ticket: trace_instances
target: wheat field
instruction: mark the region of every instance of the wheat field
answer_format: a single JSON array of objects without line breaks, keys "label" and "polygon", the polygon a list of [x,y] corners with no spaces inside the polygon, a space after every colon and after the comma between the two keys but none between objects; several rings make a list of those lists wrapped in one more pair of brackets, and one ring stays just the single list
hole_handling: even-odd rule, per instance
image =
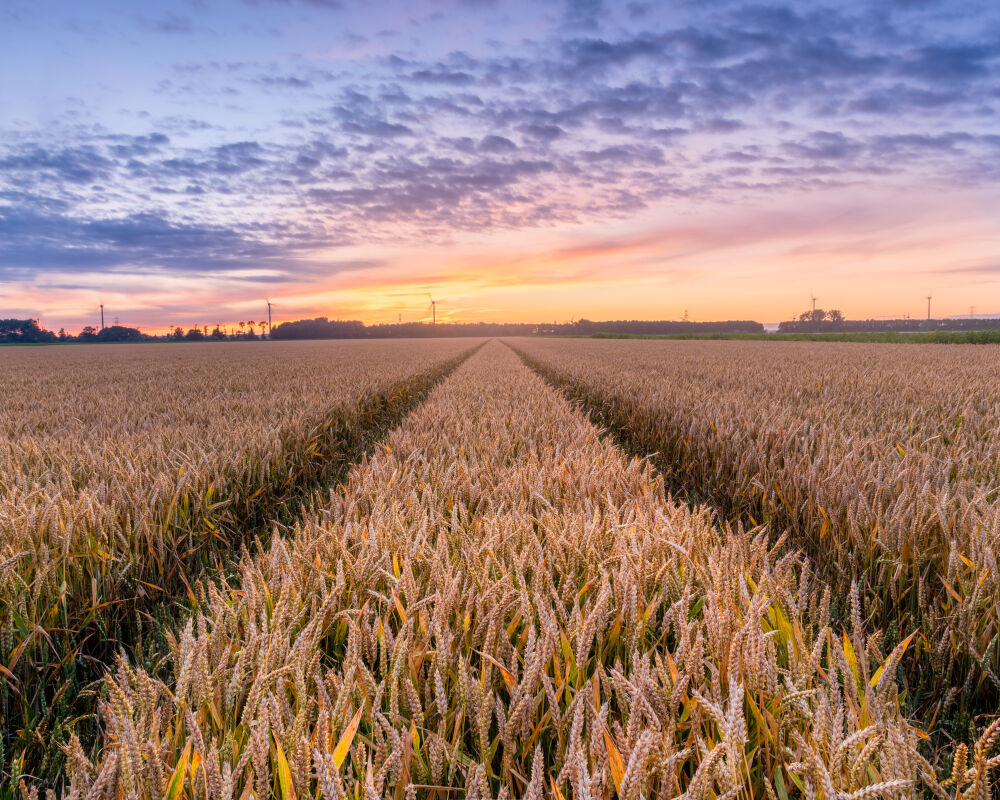
[{"label": "wheat field", "polygon": [[[6,772],[6,789],[31,799],[44,789],[75,800],[432,797],[837,799],[941,797],[985,800],[995,791],[1000,725],[992,686],[995,648],[996,418],[989,372],[1000,356],[992,350],[815,345],[494,340],[481,347],[443,343],[360,345],[340,362],[312,367],[340,386],[374,366],[384,383],[347,394],[362,408],[399,380],[421,385],[418,404],[337,482],[326,476],[282,519],[279,536],[255,534],[257,546],[225,549],[181,593],[159,641],[117,656],[97,691],[99,735],[88,742],[69,724],[64,765],[50,782]],[[203,451],[239,460],[255,439],[225,437],[226,422],[211,423],[226,441]],[[258,514],[272,521],[288,495],[284,489]],[[257,364],[257,377],[270,376],[284,365]],[[318,345],[294,358],[330,358]],[[287,407],[284,419],[294,428],[303,410]],[[313,428],[330,409],[316,399]]]},{"label": "wheat field", "polygon": [[224,568],[231,552],[269,533],[269,520],[309,490],[332,478],[354,451],[365,447],[371,429],[391,421],[424,392],[433,378],[473,345],[468,342],[273,343],[264,349],[237,344],[6,349],[1,355],[6,397],[0,423],[0,662],[0,701],[7,768],[37,776],[61,769],[59,745],[66,744],[66,721],[94,711],[89,683],[101,676],[121,645],[143,648],[141,617],[158,618],[172,599],[191,598],[199,575]]}]

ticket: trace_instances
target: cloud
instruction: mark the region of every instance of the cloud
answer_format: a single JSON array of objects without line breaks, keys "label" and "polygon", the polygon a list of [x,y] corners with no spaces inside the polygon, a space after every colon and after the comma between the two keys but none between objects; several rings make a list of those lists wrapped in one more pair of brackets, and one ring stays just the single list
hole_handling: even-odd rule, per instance
[{"label": "cloud", "polygon": [[484,137],[479,143],[478,148],[481,152],[487,153],[498,154],[515,152],[518,148],[516,144],[506,137],[491,134]]},{"label": "cloud", "polygon": [[968,98],[963,91],[956,90],[935,91],[921,88],[914,88],[904,84],[896,84],[888,88],[868,91],[849,103],[847,107],[847,111],[875,114],[899,114],[915,109],[933,110],[957,103]]},{"label": "cloud", "polygon": [[563,24],[569,28],[596,29],[599,25],[600,19],[606,14],[607,10],[603,0],[565,0]]},{"label": "cloud", "polygon": [[519,131],[530,138],[547,142],[553,141],[565,135],[566,131],[558,125],[544,124],[527,124],[519,127]]},{"label": "cloud", "polygon": [[195,30],[193,20],[189,17],[184,15],[180,15],[170,12],[168,12],[161,17],[154,19],[150,19],[143,17],[139,17],[139,23],[141,27],[160,33],[173,34],[192,34]]},{"label": "cloud", "polygon": [[304,6],[316,8],[331,11],[343,11],[346,5],[340,0],[243,0],[248,6],[257,6],[271,4],[289,6],[298,3]]},{"label": "cloud", "polygon": [[[677,210],[700,201],[734,205],[784,192],[874,185],[887,179],[919,186],[961,186],[998,180],[997,145],[989,136],[1000,109],[1000,51],[972,6],[899,3],[873,9],[850,3],[827,9],[791,2],[631,3],[628,7],[594,0],[553,0],[553,5],[511,12],[505,4],[451,4],[437,19],[438,3],[416,3],[420,38],[401,21],[391,42],[376,29],[350,31],[363,16],[336,2],[257,0],[260,17],[274,14],[318,29],[345,20],[336,45],[350,44],[348,59],[317,35],[320,46],[292,54],[269,50],[260,31],[221,47],[219,58],[148,71],[149,108],[101,116],[101,109],[125,102],[83,103],[42,126],[12,124],[0,132],[1,262],[27,274],[48,269],[235,270],[238,263],[267,262],[283,277],[302,269],[302,252],[372,242],[447,242],[471,230],[479,235],[567,223],[597,225],[655,206]],[[169,14],[142,22],[147,32],[208,35],[192,18]],[[96,36],[97,21],[77,36]]]},{"label": "cloud", "polygon": [[71,184],[89,184],[109,176],[113,162],[101,154],[95,146],[87,145],[57,149],[48,149],[38,146],[26,148],[0,158],[0,172],[19,173],[40,173]]},{"label": "cloud", "polygon": [[817,131],[810,134],[804,141],[785,144],[785,150],[793,155],[812,160],[835,161],[852,158],[860,154],[864,148],[860,142],[850,139],[842,133],[833,131]]},{"label": "cloud", "polygon": [[989,61],[1000,57],[1000,43],[986,45],[977,43],[945,44],[934,43],[917,49],[912,56],[904,60],[899,69],[902,74],[921,78],[934,82],[966,81],[974,78],[983,77],[989,74]]},{"label": "cloud", "polygon": [[29,210],[16,211],[2,210],[0,216],[0,264],[10,280],[10,271],[19,272],[41,263],[48,269],[88,271],[124,267],[141,270],[156,268],[194,272],[209,268],[237,269],[246,266],[246,258],[266,259],[276,254],[274,247],[225,228],[196,224],[183,224],[168,221],[163,215],[147,212],[122,217],[81,219],[65,215],[36,213]]},{"label": "cloud", "polygon": [[292,75],[287,76],[262,76],[256,79],[256,82],[263,86],[281,89],[301,89],[310,88],[314,85],[311,80]]},{"label": "cloud", "polygon": [[455,71],[444,69],[421,69],[413,72],[409,75],[410,79],[417,82],[433,84],[443,84],[453,86],[462,86],[469,85],[475,82],[475,78],[472,74],[462,71]]}]

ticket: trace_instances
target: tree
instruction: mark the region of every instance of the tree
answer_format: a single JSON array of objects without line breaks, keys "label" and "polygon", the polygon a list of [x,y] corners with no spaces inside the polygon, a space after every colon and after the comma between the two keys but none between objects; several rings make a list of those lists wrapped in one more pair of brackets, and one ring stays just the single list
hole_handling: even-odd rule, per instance
[{"label": "tree", "polygon": [[99,332],[94,326],[89,325],[84,327],[78,337],[82,341],[97,341],[97,337]]},{"label": "tree", "polygon": [[226,335],[221,329],[221,325],[217,324],[211,333],[210,338],[217,340],[226,340]]},{"label": "tree", "polygon": [[139,341],[143,339],[141,331],[135,328],[118,325],[112,325],[106,327],[97,334],[97,340],[105,342],[114,342]]},{"label": "tree", "polygon": [[188,341],[202,341],[206,338],[204,333],[196,327],[195,327],[188,330],[184,337]]},{"label": "tree", "polygon": [[170,337],[178,342],[184,338],[184,332],[182,328],[178,326],[177,328],[176,326],[170,335]]},{"label": "tree", "polygon": [[60,328],[58,335],[59,340],[63,342],[67,341],[72,337],[66,332],[65,328]]},{"label": "tree", "polygon": [[0,342],[23,343],[55,342],[57,338],[55,334],[39,326],[36,319],[0,319]]},{"label": "tree", "polygon": [[828,312],[826,316],[829,321],[838,323],[844,320],[843,314],[838,310],[835,309]]}]

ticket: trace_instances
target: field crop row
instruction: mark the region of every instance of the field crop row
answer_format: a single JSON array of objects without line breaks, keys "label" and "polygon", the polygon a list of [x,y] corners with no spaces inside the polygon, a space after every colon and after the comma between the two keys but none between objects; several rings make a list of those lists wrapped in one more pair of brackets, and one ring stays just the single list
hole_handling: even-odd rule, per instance
[{"label": "field crop row", "polygon": [[630,452],[654,455],[672,492],[715,507],[724,519],[767,523],[775,534],[787,529],[792,545],[808,552],[821,575],[832,584],[840,617],[846,617],[845,600],[852,580],[857,580],[874,623],[890,645],[916,631],[915,652],[908,674],[908,704],[929,725],[960,740],[972,735],[975,713],[996,713],[1000,698],[1000,408],[997,379],[1000,350],[926,346],[765,343],[641,342],[519,340],[515,346],[533,366],[594,414]]},{"label": "field crop row", "polygon": [[95,694],[87,685],[101,677],[122,647],[153,659],[151,631],[177,613],[170,602],[194,598],[200,576],[224,568],[241,546],[268,534],[274,520],[288,522],[302,499],[346,470],[376,436],[422,397],[433,382],[473,346],[468,340],[435,342],[270,344],[265,348],[242,345],[93,347],[9,350],[2,353],[5,397],[0,422],[0,662],[0,770],[42,777],[58,775],[69,727],[92,731]]},{"label": "field crop row", "polygon": [[237,578],[210,588],[208,602],[171,639],[171,677],[164,682],[124,660],[106,682],[105,746],[94,761],[74,742],[69,749],[70,798],[155,798],[438,797],[541,797],[838,798],[911,797],[921,789],[947,796],[986,797],[990,754],[1000,723],[992,726],[956,773],[957,786],[939,785],[918,747],[919,734],[903,717],[896,669],[910,641],[888,642],[880,632],[865,633],[860,595],[852,591],[845,631],[832,622],[831,595],[795,551],[769,539],[767,529],[718,526],[710,513],[667,501],[662,481],[646,462],[629,458],[503,345],[494,341],[457,369],[327,501],[257,555],[244,555]]}]

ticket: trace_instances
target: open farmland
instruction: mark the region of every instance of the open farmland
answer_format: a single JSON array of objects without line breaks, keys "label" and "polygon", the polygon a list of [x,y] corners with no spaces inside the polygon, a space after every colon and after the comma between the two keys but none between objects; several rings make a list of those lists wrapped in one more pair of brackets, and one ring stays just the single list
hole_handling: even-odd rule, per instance
[{"label": "open farmland", "polygon": [[225,566],[229,554],[269,533],[271,520],[283,521],[309,493],[336,478],[386,426],[393,424],[474,342],[439,341],[382,343],[273,343],[264,348],[238,344],[17,349],[0,352],[5,402],[0,419],[0,707],[7,770],[48,777],[59,768],[66,724],[73,718],[85,732],[95,704],[86,687],[103,674],[121,645],[136,650],[149,643],[152,617],[162,618],[171,601],[193,602],[198,576]]},{"label": "open farmland", "polygon": [[[895,348],[844,346],[518,340],[488,343],[466,358],[343,477],[280,515],[286,531],[251,548],[222,550],[178,596],[191,608],[158,619],[162,637],[119,658],[103,680],[96,742],[70,737],[65,767],[52,784],[73,800],[397,797],[668,798],[988,798],[1000,756],[988,658],[969,659],[971,643],[986,627],[961,631],[948,610],[988,627],[990,575],[969,588],[936,554],[894,555],[912,588],[879,587],[876,570],[887,570],[857,525],[861,507],[879,509],[869,536],[920,536],[923,548],[945,535],[932,524],[891,527],[874,486],[900,487],[889,449],[902,461],[950,418],[953,433],[936,459],[956,461],[949,483],[967,504],[944,519],[989,518],[988,500],[966,484],[991,482],[988,384],[976,382],[979,351],[960,350],[961,366],[932,349],[905,347],[909,364]],[[825,466],[844,465],[846,482],[869,460],[877,469],[839,494],[824,494],[819,532],[797,516],[783,468],[836,448]],[[399,379],[428,386],[470,349],[470,344],[353,345],[369,366],[404,363]],[[741,470],[753,471],[766,499],[741,495],[724,458],[690,431],[728,431],[714,400],[756,434],[743,441]],[[648,430],[620,409],[644,399],[648,425],[667,437],[671,420],[687,419],[686,451],[649,447]],[[661,453],[654,462],[625,452],[549,381],[584,401],[630,450]],[[956,556],[966,570],[984,555],[988,531],[961,532],[951,526],[954,541],[984,540]],[[802,456],[763,461],[754,443],[810,444]],[[926,501],[939,507],[951,498],[921,461]],[[209,540],[235,542],[249,532],[234,523]],[[917,389],[938,370],[951,380],[935,392]],[[884,370],[891,391],[876,392],[874,369]],[[57,623],[40,625],[34,639],[51,637]],[[819,478],[806,484],[812,494],[826,488]],[[957,426],[949,402],[962,399]],[[840,512],[837,496],[856,507]]]},{"label": "open farmland", "polygon": [[997,562],[1000,537],[1000,347],[980,347],[733,342],[625,342],[517,340],[516,347],[534,365],[597,416],[629,451],[653,454],[674,494],[714,507],[724,519],[767,523],[774,533],[788,530],[791,544],[806,551],[842,602],[853,578],[859,583],[866,608],[888,643],[917,632],[908,677],[908,702],[928,725],[962,740],[970,734],[975,713],[995,714],[1000,704],[1000,568]]},{"label": "open farmland", "polygon": [[[798,551],[763,528],[721,527],[711,513],[667,500],[662,480],[644,460],[630,459],[505,346],[494,341],[461,366],[324,502],[265,550],[243,557],[236,577],[212,587],[196,615],[170,637],[172,675],[163,681],[124,661],[108,679],[102,713],[106,743],[94,759],[73,742],[68,755],[72,797],[359,797],[448,796],[447,786],[469,797],[904,797],[923,791],[955,797],[955,784],[941,785],[921,749],[921,734],[906,717],[898,668],[909,641],[889,642],[881,631],[864,629],[866,612],[858,591],[847,588],[848,623],[836,622],[831,592]],[[984,797],[999,724],[992,725],[956,772],[960,788]]]}]

